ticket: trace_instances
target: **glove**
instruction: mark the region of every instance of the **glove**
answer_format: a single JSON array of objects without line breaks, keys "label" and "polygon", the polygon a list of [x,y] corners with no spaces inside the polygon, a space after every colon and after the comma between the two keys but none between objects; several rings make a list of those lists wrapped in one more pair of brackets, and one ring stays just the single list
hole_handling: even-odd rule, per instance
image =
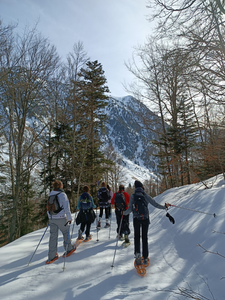
[{"label": "glove", "polygon": [[173,217],[167,212],[166,217],[168,217],[171,223],[175,224],[175,221]]}]

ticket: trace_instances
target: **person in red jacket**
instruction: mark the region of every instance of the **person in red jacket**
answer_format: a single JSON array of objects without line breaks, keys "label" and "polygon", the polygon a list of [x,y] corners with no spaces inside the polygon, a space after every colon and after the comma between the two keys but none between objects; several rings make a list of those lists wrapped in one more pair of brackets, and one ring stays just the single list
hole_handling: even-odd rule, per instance
[{"label": "person in red jacket", "polygon": [[122,220],[121,229],[120,228],[121,219],[123,214],[123,211],[127,210],[129,205],[130,197],[128,193],[124,191],[124,185],[120,185],[119,188],[119,190],[116,194],[115,192],[111,201],[111,204],[115,206],[115,211],[117,222],[117,232],[119,235],[118,237],[121,241],[123,238],[123,233],[125,238],[125,243],[130,243],[128,236],[130,234],[129,223],[129,215],[124,215]]}]

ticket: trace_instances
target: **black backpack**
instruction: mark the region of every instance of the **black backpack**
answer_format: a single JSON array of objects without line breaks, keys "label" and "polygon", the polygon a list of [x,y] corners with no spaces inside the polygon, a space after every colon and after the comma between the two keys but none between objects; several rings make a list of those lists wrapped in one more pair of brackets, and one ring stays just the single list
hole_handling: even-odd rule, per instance
[{"label": "black backpack", "polygon": [[117,192],[114,200],[115,205],[115,209],[119,211],[124,211],[126,210],[126,206],[125,197],[123,193]]},{"label": "black backpack", "polygon": [[100,202],[107,203],[108,203],[108,200],[110,200],[110,195],[108,190],[104,187],[103,187],[99,189],[97,196],[100,201]]},{"label": "black backpack", "polygon": [[133,211],[133,217],[139,219],[137,220],[142,220],[150,218],[149,217],[148,204],[144,196],[145,195],[141,195],[133,194],[134,198]]},{"label": "black backpack", "polygon": [[47,211],[48,211],[50,215],[55,215],[59,213],[63,208],[64,207],[60,207],[59,201],[58,199],[58,195],[63,192],[59,192],[59,193],[52,195],[49,196],[47,202],[47,207],[46,205]]}]

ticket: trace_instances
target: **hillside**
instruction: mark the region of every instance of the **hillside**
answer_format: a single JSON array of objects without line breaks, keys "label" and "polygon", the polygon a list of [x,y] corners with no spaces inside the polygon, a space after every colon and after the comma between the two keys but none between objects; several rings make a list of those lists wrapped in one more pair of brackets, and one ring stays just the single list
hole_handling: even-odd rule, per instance
[{"label": "hillside", "polygon": [[[171,224],[163,211],[150,207],[149,246],[151,263],[144,278],[138,277],[134,267],[132,214],[130,218],[131,238],[132,243],[127,249],[123,249],[119,241],[117,249],[114,268],[111,268],[116,242],[116,226],[114,213],[111,223],[111,230],[103,229],[99,232],[98,243],[94,224],[91,230],[93,238],[89,243],[81,244],[75,253],[66,259],[66,269],[63,273],[62,267],[64,262],[62,258],[50,265],[44,264],[47,258],[49,231],[45,235],[30,266],[27,265],[45,229],[39,230],[22,237],[0,249],[0,290],[1,300],[38,300],[42,299],[49,300],[69,300],[73,299],[110,300],[122,299],[131,300],[144,300],[185,299],[180,295],[183,290],[192,294],[194,299],[207,299],[220,300],[225,299],[225,270],[224,266],[225,258],[215,254],[205,252],[199,245],[212,252],[217,252],[225,257],[225,192],[225,182],[222,175],[205,181],[209,189],[205,189],[205,185],[201,183],[171,189],[156,197],[155,200],[160,203],[169,202],[174,205],[192,210],[173,207],[169,209],[169,213],[175,218],[175,225]],[[64,251],[62,245],[62,238],[60,234],[58,249],[60,256]],[[74,227],[73,242],[76,238],[78,227]]]},{"label": "hillside", "polygon": [[152,140],[157,139],[157,135],[156,132],[160,130],[159,118],[146,106],[131,96],[127,96],[122,98],[110,98],[108,105],[104,111],[107,115],[109,119],[106,127],[107,131],[105,138],[107,142],[112,144],[116,152],[137,165],[147,168],[152,172],[157,172],[157,164],[156,157],[153,155],[157,152],[157,148],[152,144]]}]

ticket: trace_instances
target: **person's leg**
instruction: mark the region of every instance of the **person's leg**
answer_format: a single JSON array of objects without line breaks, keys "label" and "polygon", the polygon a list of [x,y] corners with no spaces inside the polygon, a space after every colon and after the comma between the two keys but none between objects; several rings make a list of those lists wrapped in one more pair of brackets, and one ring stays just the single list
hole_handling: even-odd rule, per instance
[{"label": "person's leg", "polygon": [[87,238],[90,234],[90,230],[91,224],[92,223],[88,222],[86,224],[86,231],[85,232]]},{"label": "person's leg", "polygon": [[68,237],[69,226],[68,223],[65,227],[66,222],[67,222],[66,218],[62,218],[64,219],[57,219],[57,223],[59,228],[63,235],[64,243],[64,248],[66,251],[67,240],[68,238],[68,244],[67,251],[71,251],[74,247],[72,246],[71,241],[70,234],[69,236],[69,240]]},{"label": "person's leg", "polygon": [[85,227],[86,223],[81,223],[80,228],[80,229],[83,234]]},{"label": "person's leg", "polygon": [[105,212],[106,220],[108,220],[109,216],[109,207],[105,207]]},{"label": "person's leg", "polygon": [[99,220],[100,221],[102,217],[103,213],[103,207],[100,207]]},{"label": "person's leg", "polygon": [[125,236],[125,242],[128,243],[131,241],[129,240],[128,235],[130,234],[129,223],[129,215],[124,215],[123,218],[122,226],[123,228],[123,232]]},{"label": "person's leg", "polygon": [[54,258],[55,258],[57,252],[58,236],[58,227],[53,220],[49,220],[50,228],[50,232],[49,245],[48,260],[50,261]]},{"label": "person's leg", "polygon": [[147,219],[142,221],[142,249],[143,257],[144,259],[148,258],[148,233],[149,223],[149,219]]},{"label": "person's leg", "polygon": [[[119,233],[119,229],[122,215],[121,215],[120,211],[117,210],[116,213],[117,229],[117,233]],[[121,236],[121,231],[120,234]]]},{"label": "person's leg", "polygon": [[134,233],[134,251],[135,255],[138,253],[140,253],[140,222],[141,221],[137,220],[137,218],[135,218],[133,219]]}]

